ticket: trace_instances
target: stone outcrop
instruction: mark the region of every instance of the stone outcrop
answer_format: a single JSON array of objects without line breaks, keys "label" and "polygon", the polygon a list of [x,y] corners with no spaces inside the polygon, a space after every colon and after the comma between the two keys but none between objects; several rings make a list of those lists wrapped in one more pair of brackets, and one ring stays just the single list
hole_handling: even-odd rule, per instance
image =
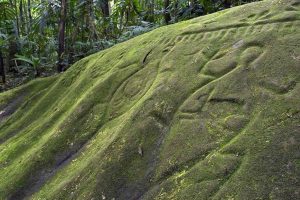
[{"label": "stone outcrop", "polygon": [[24,86],[0,95],[0,199],[141,199],[300,199],[300,84],[300,2],[293,0],[268,0],[233,8],[173,25],[163,27],[80,60],[64,73],[53,77],[35,80]]}]

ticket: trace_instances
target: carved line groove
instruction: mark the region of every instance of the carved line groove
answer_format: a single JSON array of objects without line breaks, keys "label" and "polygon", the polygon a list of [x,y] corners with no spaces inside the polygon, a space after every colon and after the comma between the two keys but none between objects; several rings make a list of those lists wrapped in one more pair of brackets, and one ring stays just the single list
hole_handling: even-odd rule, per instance
[{"label": "carved line groove", "polygon": [[288,28],[291,31],[296,31],[296,27],[300,26],[300,20],[296,19],[294,20],[279,20],[271,22],[267,21],[259,21],[253,24],[243,23],[237,24],[233,24],[226,26],[207,29],[197,30],[188,31],[184,32],[177,36],[173,36],[172,38],[164,38],[160,40],[160,43],[167,45],[171,45],[173,43],[188,42],[208,40],[212,39],[217,40],[217,39],[222,40],[228,37],[228,36],[232,37],[243,36],[249,35],[257,32],[276,31],[280,32]]}]

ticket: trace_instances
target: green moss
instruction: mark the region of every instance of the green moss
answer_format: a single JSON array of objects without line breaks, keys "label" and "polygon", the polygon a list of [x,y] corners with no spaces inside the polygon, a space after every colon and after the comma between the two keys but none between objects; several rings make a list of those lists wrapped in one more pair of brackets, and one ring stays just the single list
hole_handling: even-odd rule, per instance
[{"label": "green moss", "polygon": [[300,54],[299,33],[300,7],[296,0],[268,0],[234,8],[158,29],[83,59],[75,64],[64,73],[50,78],[38,79],[16,89],[0,94],[0,193],[0,199],[104,199],[291,199],[299,199],[299,173],[300,71],[298,58]]}]

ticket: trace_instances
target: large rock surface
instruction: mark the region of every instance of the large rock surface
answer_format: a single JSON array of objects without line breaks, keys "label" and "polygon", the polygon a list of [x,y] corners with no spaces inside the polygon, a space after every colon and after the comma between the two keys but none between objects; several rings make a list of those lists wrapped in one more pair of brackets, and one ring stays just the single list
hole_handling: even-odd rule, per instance
[{"label": "large rock surface", "polygon": [[230,9],[170,26],[163,27],[83,59],[75,64],[66,72],[55,77],[35,80],[24,86],[0,95],[0,199],[97,199],[241,199],[300,199],[300,19],[300,0],[268,0]]}]

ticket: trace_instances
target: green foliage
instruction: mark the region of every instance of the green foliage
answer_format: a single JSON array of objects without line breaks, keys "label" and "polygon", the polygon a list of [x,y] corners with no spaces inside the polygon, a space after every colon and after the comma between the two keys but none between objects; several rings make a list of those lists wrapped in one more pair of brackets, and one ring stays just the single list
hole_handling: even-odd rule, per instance
[{"label": "green foliage", "polygon": [[[93,53],[107,48],[113,45],[154,29],[165,24],[164,17],[165,13],[170,13],[170,23],[173,23],[221,10],[225,8],[225,0],[171,0],[165,9],[164,0],[148,0],[144,1],[136,0],[116,0],[112,1],[100,0],[88,0],[84,1],[72,0],[67,0],[67,7],[66,25],[65,34],[65,50],[62,56],[63,65],[67,68],[73,63],[84,57]],[[20,63],[21,59],[15,55],[21,55],[31,60],[36,57],[39,61],[36,65],[40,71],[38,74],[42,76],[47,76],[55,73],[58,59],[58,24],[60,17],[61,0],[29,0],[15,1],[1,0],[0,5],[0,49],[5,58],[6,72],[24,76],[36,74],[36,70],[32,70],[32,65],[27,62]],[[226,0],[227,4],[232,6],[239,5],[253,0]],[[104,16],[103,5],[107,5],[108,15]]]},{"label": "green foliage", "polygon": [[8,44],[9,44],[9,40],[12,38],[11,34],[13,26],[12,27],[12,22],[15,18],[16,14],[15,11],[7,1],[3,1],[1,2],[0,3],[0,50],[3,51],[7,50]]},{"label": "green foliage", "polygon": [[32,54],[30,58],[20,55],[17,55],[16,53],[15,57],[17,57],[13,60],[22,61],[28,64],[33,67],[34,70],[36,74],[36,76],[40,76],[40,69],[41,61],[38,57],[34,57]]}]

